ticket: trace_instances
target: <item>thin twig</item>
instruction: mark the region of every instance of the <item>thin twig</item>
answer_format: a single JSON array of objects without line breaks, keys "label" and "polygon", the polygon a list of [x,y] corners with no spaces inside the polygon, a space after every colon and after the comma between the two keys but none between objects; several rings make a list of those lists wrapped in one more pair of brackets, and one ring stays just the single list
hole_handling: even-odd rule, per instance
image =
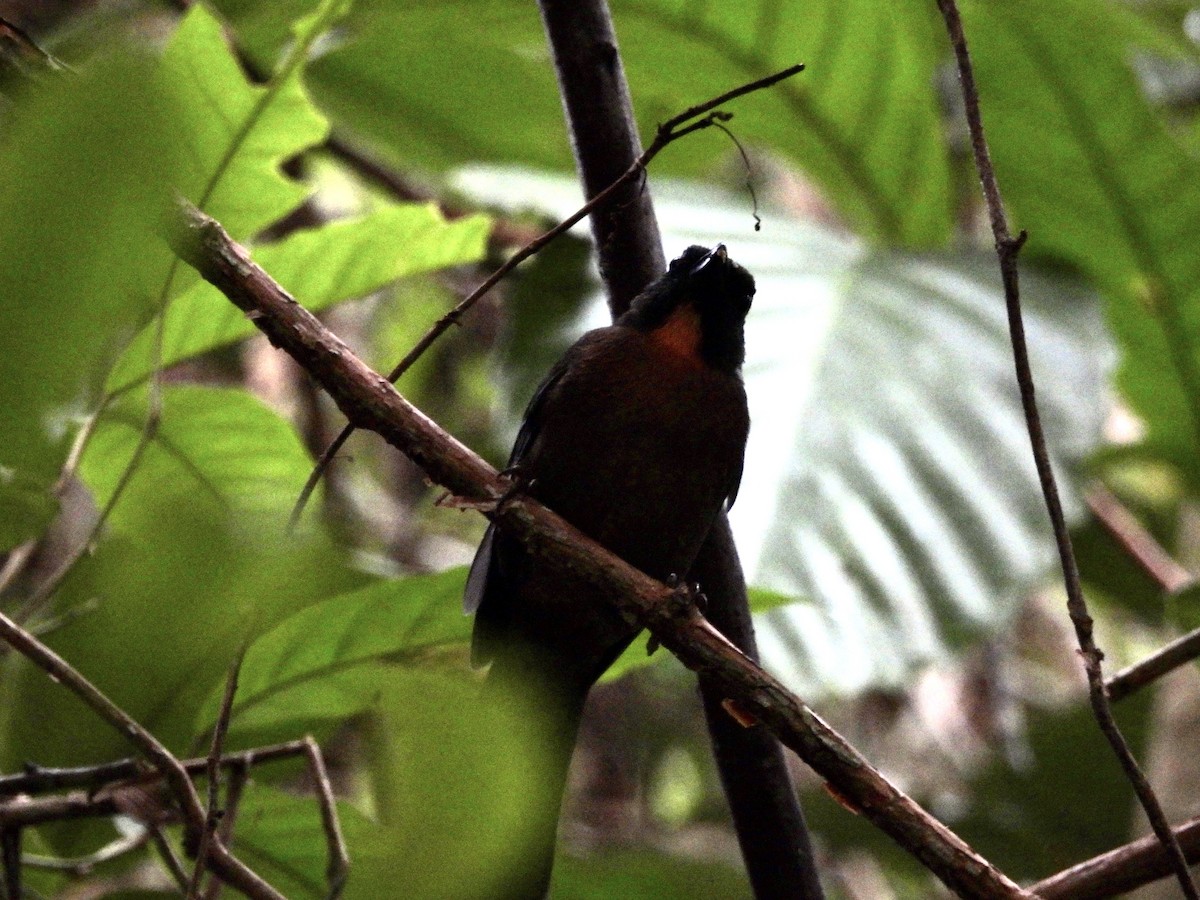
[{"label": "thin twig", "polygon": [[[144,847],[152,838],[151,828],[141,827],[136,831],[118,838],[90,854],[80,857],[68,858],[50,857],[27,853],[21,855],[22,864],[27,867],[66,872],[76,876],[84,876],[93,871],[98,865],[115,859]],[[187,885],[185,881],[179,885],[181,890]]]},{"label": "thin twig", "polygon": [[680,609],[677,591],[640,573],[532,499],[519,496],[500,504],[509,487],[493,468],[408,403],[383,376],[371,370],[335,335],[285,291],[229,237],[215,220],[182,202],[182,224],[168,235],[176,252],[237,305],[276,346],[286,351],[326,390],[355,426],[375,431],[422,468],[432,481],[473,503],[538,557],[584,581],[633,620],[639,620],[688,666],[703,673],[835,787],[843,798],[920,860],[951,889],[967,898],[1014,898],[1030,896],[875,770],[866,759],[781,683],[735,647],[694,608]]},{"label": "thin twig", "polygon": [[[54,571],[26,600],[16,615],[17,621],[25,623],[38,612],[57,590],[76,565],[91,549],[138,470],[141,459],[157,434],[161,419],[161,380],[158,376],[159,368],[155,368],[156,375],[151,379],[146,417],[133,453],[121,473],[112,493],[104,505],[95,521],[84,536],[59,564]],[[99,418],[106,401],[92,418],[82,434],[91,434],[90,429]],[[161,354],[161,346],[156,340],[156,346]],[[77,441],[76,446],[83,446]]]},{"label": "thin twig", "polygon": [[1102,484],[1096,482],[1085,491],[1085,500],[1092,513],[1108,533],[1137,565],[1167,594],[1176,594],[1195,583],[1197,579],[1173,558],[1120,500]]},{"label": "thin twig", "polygon": [[[125,759],[89,766],[62,768],[49,768],[29,765],[22,774],[0,776],[0,798],[7,795],[40,793],[76,787],[86,788],[93,793],[106,784],[119,781],[141,780],[149,783],[161,776],[155,771],[147,772],[143,761],[138,759]],[[257,764],[306,755],[304,740],[294,740],[226,754],[221,757],[221,765],[225,769],[252,766]],[[188,774],[201,774],[207,771],[208,757],[201,757],[179,761]]]},{"label": "thin twig", "polygon": [[[230,768],[224,813],[221,819],[218,832],[223,843],[232,849],[235,825],[243,792],[249,777],[250,767],[245,764],[235,764]],[[218,900],[221,894],[223,885],[219,879],[210,879],[203,896],[204,900]]]},{"label": "thin twig", "polygon": [[[40,766],[28,766],[20,775],[0,775],[0,797],[21,793],[42,793],[48,791],[59,791],[67,787],[85,787],[94,792],[102,786],[114,781],[125,781],[143,776],[147,781],[158,777],[153,773],[147,774],[143,760],[117,760],[90,766],[79,766],[68,768],[44,768]],[[221,768],[233,768],[306,755],[303,740],[287,740],[280,744],[270,744],[249,750],[240,750],[221,757]],[[180,764],[186,772],[194,775],[205,773],[209,765],[208,757],[204,756],[188,760],[180,760]]]},{"label": "thin twig", "polygon": [[[114,728],[154,765],[181,807],[186,833],[198,843],[206,819],[196,789],[183,766],[154,736],[105,695],[65,660],[6,615],[0,612],[0,636],[58,683],[70,690],[91,709]],[[214,872],[256,900],[284,900],[283,896],[258,875],[229,853],[219,840],[213,840],[208,861]]]},{"label": "thin twig", "polygon": [[186,893],[189,888],[189,881],[188,874],[181,859],[168,839],[162,827],[154,823],[148,823],[146,827],[148,836],[164,865],[181,892]]},{"label": "thin twig", "polygon": [[[565,219],[552,228],[530,241],[517,251],[472,292],[434,324],[431,328],[388,375],[388,381],[394,384],[446,330],[459,322],[463,314],[517,266],[575,225],[629,183],[644,173],[649,163],[668,145],[694,131],[717,125],[728,118],[729,114],[711,111],[723,104],[751,92],[767,88],[802,71],[805,66],[797,64],[766,77],[750,82],[685,111],[659,126],[654,141],[622,175]],[[356,429],[353,423],[348,423],[322,454],[300,493],[291,513],[289,529],[295,528],[314,490],[334,457]],[[706,116],[698,121],[690,121],[701,116]]]},{"label": "thin twig", "polygon": [[317,794],[322,821],[322,826],[326,836],[329,856],[326,874],[329,888],[327,896],[328,900],[337,900],[344,888],[349,874],[350,860],[337,811],[335,798],[322,753],[316,741],[309,735],[304,740],[311,774],[317,789]]},{"label": "thin twig", "polygon": [[1157,798],[1118,727],[1106,694],[1101,662],[1103,654],[1094,641],[1093,624],[1082,589],[1077,566],[1035,398],[1034,382],[1028,357],[1019,292],[1017,257],[1027,235],[1023,232],[1015,238],[1010,233],[1006,213],[984,133],[978,95],[965,35],[955,0],[938,0],[957,62],[974,157],[989,214],[1003,282],[1016,373],[1036,468],[1053,528],[1066,588],[1068,612],[1075,630],[1088,681],[1091,704],[1096,719],[1132,785],[1154,831],[1174,861],[1176,874],[1185,897],[1200,900],[1184,857]]},{"label": "thin twig", "polygon": [[1177,668],[1200,657],[1200,629],[1196,629],[1164,646],[1143,660],[1120,671],[1108,679],[1105,686],[1109,699],[1113,702],[1118,702],[1143,687],[1148,685]]},{"label": "thin twig", "polygon": [[204,828],[201,833],[193,870],[186,894],[188,900],[193,900],[198,896],[206,866],[210,841],[219,824],[221,815],[219,806],[221,763],[224,743],[231,717],[233,703],[237,688],[239,674],[245,651],[244,645],[238,652],[229,670],[218,716],[215,725],[206,767],[207,781],[207,808]]},{"label": "thin twig", "polygon": [[[1156,836],[1150,835],[1073,866],[1031,886],[1030,891],[1044,900],[1099,900],[1122,895],[1139,887],[1175,874],[1170,855]],[[1175,828],[1173,832],[1189,863],[1200,863],[1200,817],[1196,817]]]}]

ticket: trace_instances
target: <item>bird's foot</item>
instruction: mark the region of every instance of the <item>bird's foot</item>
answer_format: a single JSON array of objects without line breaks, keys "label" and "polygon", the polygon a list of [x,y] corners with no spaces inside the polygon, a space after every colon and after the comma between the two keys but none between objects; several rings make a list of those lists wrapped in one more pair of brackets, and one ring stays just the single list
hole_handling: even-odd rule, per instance
[{"label": "bird's foot", "polygon": [[[672,573],[667,576],[664,583],[672,590],[672,595],[668,601],[670,614],[675,618],[688,616],[694,611],[698,611],[702,617],[707,610],[708,600],[698,583],[689,583],[680,578],[677,574]],[[659,648],[660,643],[656,636],[652,634],[648,637],[647,646],[647,655],[651,655]]]}]

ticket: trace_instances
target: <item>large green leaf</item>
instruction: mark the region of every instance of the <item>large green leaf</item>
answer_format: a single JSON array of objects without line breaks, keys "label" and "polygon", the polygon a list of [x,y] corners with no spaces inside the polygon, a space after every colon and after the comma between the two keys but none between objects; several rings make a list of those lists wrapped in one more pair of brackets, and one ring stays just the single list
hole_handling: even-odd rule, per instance
[{"label": "large green leaf", "polygon": [[[658,215],[671,256],[690,243],[727,243],[731,254],[755,274],[759,288],[747,326],[746,378],[753,422],[741,490],[731,518],[747,576],[753,583],[803,600],[760,616],[759,641],[765,661],[797,688],[849,691],[873,684],[901,684],[912,666],[1006,625],[1025,591],[1052,570],[1054,548],[1024,428],[994,256],[971,253],[932,256],[873,252],[856,240],[768,213],[760,233],[754,232],[742,198],[699,187],[657,182]],[[1070,515],[1078,516],[1077,466],[1097,442],[1106,405],[1106,370],[1111,354],[1097,301],[1070,278],[1025,272],[1027,327],[1043,416]],[[501,205],[526,205],[535,196],[560,216],[576,202],[568,180],[476,169],[460,176],[459,185]],[[604,324],[608,314],[598,301],[587,324]]]},{"label": "large green leaf", "polygon": [[[272,727],[286,721],[345,718],[370,708],[378,700],[376,683],[380,666],[423,659],[426,655],[454,647],[466,647],[471,622],[461,614],[461,599],[466,571],[456,568],[437,575],[385,581],[317,603],[293,615],[253,642],[243,663],[232,719],[233,731]],[[197,731],[212,726],[220,698],[214,694],[199,717]]]},{"label": "large green leaf", "polygon": [[[484,252],[488,223],[484,216],[472,216],[448,222],[432,204],[386,205],[357,219],[337,221],[315,228],[293,232],[278,242],[255,247],[253,258],[308,309],[316,311],[345,300],[364,296],[403,277],[478,260]],[[161,364],[166,367],[249,336],[256,330],[246,316],[208,283],[196,281],[172,302],[163,334]],[[154,325],[142,330],[119,360],[108,380],[109,390],[118,391],[146,378],[154,368]]]},{"label": "large green leaf", "polygon": [[[620,0],[611,4],[624,62],[643,131],[690,106],[801,60],[809,70],[790,82],[729,105],[736,115],[732,127],[743,142],[784,154],[811,175],[856,226],[875,237],[906,244],[933,245],[947,238],[951,220],[950,182],[933,74],[943,48],[931,7],[926,4],[793,0],[735,4],[678,0]],[[481,0],[467,4],[366,0],[346,23],[347,43],[313,63],[310,80],[320,103],[403,165],[439,170],[469,161],[503,161],[568,170],[571,160],[546,40],[534,5],[518,0]],[[656,165],[660,171],[697,175],[734,156],[730,143],[714,131],[671,147]],[[225,0],[218,4],[245,28],[244,37],[258,53],[269,58],[282,35],[264,26],[263,3]]]},{"label": "large green leaf", "polygon": [[[1145,36],[1119,5],[1065,0],[1023,2],[1001,4],[972,2],[964,6],[988,130],[1001,182],[1019,224],[1031,232],[1027,252],[1053,254],[1070,260],[1102,285],[1110,298],[1110,321],[1124,355],[1117,384],[1148,426],[1151,447],[1181,465],[1194,486],[1200,477],[1200,358],[1195,337],[1200,320],[1200,257],[1193,251],[1200,239],[1200,162],[1173,136],[1147,100],[1130,67],[1133,51]],[[1087,53],[1080,53],[1078,34],[1088,34]]]},{"label": "large green leaf", "polygon": [[[237,819],[236,840],[239,857],[283,894],[294,900],[328,897],[327,871],[329,851],[317,798],[313,796],[297,796],[259,782],[253,784],[246,790]],[[364,864],[384,853],[386,845],[378,834],[378,826],[349,804],[338,804],[337,815],[351,853],[351,877],[345,897],[373,896],[360,890],[369,882],[362,872]],[[390,893],[387,884],[376,879],[373,884],[374,896],[385,896]]]},{"label": "large green leaf", "polygon": [[[163,421],[94,552],[76,567],[58,595],[57,611],[71,614],[67,623],[48,635],[48,642],[126,710],[174,748],[186,748],[199,707],[218,683],[240,643],[305,604],[348,588],[354,582],[337,553],[317,534],[284,535],[284,526],[294,493],[311,463],[290,426],[243,391],[176,387],[165,392]],[[24,663],[5,672],[2,766],[28,759],[50,764],[94,762],[129,753],[124,737],[104,727],[72,695]],[[143,399],[131,395],[99,426],[80,466],[80,476],[101,503],[109,498],[141,432]]]},{"label": "large green leaf", "polygon": [[123,59],[95,59],[77,77],[39,82],[19,97],[7,113],[0,145],[0,287],[0,319],[3,323],[5,348],[0,361],[0,551],[40,532],[57,507],[49,492],[67,452],[70,425],[95,401],[105,368],[117,345],[146,314],[145,300],[134,289],[147,248],[158,244],[152,230],[167,195],[173,157],[164,124],[171,116],[155,89],[149,63],[126,50]]},{"label": "large green leaf", "polygon": [[[162,56],[163,80],[180,101],[177,125],[187,149],[187,166],[176,188],[219,220],[236,239],[252,235],[299,205],[308,194],[308,188],[287,178],[279,169],[282,162],[324,139],[329,125],[309,101],[298,74],[306,49],[315,38],[319,22],[310,23],[311,30],[299,36],[287,67],[264,86],[251,85],[227,44],[219,22],[202,4],[196,4],[184,19]],[[332,19],[331,2],[318,4]]]}]

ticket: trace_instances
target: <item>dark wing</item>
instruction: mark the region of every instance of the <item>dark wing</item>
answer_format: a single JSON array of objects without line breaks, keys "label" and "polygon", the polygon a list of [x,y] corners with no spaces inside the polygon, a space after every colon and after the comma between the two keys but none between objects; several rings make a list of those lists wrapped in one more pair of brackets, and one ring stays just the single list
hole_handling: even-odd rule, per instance
[{"label": "dark wing", "polygon": [[735,471],[733,473],[726,495],[725,509],[727,513],[732,508],[737,497],[744,468],[744,455],[739,457]]},{"label": "dark wing", "polygon": [[[464,592],[463,605],[464,613],[468,615],[478,613],[483,606],[487,596],[499,590],[503,580],[498,559],[496,530],[494,525],[489,525],[473,560],[468,576]],[[508,461],[508,467],[519,466],[540,432],[542,421],[542,409],[549,393],[567,372],[576,352],[573,346],[554,366],[536,390],[525,410],[522,423]]]}]

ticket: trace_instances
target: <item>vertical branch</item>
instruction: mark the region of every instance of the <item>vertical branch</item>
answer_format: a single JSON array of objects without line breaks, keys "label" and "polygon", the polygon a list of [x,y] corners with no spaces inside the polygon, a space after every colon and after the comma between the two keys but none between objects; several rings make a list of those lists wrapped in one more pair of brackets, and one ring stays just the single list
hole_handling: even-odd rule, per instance
[{"label": "vertical branch", "polygon": [[1037,406],[1026,342],[1020,301],[1017,258],[1026,237],[1025,231],[1014,237],[1010,234],[1006,213],[984,133],[978,95],[965,36],[955,0],[938,0],[957,62],[974,157],[990,219],[1002,277],[1016,372],[1034,459],[1055,538],[1066,587],[1068,612],[1075,630],[1088,681],[1090,701],[1095,718],[1128,777],[1158,839],[1167,851],[1185,897],[1200,898],[1191,878],[1183,852],[1150,785],[1116,723],[1105,688],[1101,662],[1103,654],[1094,641],[1093,622],[1087,606]]},{"label": "vertical branch", "polygon": [[3,877],[3,892],[1,896],[10,900],[21,900],[22,894],[21,863],[21,841],[22,835],[20,826],[0,828],[0,860]]},{"label": "vertical branch", "polygon": [[[542,0],[539,4],[553,56],[580,177],[587,197],[592,197],[616,180],[642,152],[629,93],[609,11],[604,0]],[[626,184],[613,200],[590,215],[602,277],[609,294],[609,302],[614,318],[627,308],[634,297],[663,270],[665,263],[655,213],[645,182]]]},{"label": "vertical branch", "polygon": [[[820,900],[823,896],[813,862],[810,838],[779,742],[761,728],[741,729],[720,706],[726,695],[714,678],[700,678],[714,753],[739,838],[749,879],[758,898]],[[585,195],[590,199],[620,176],[642,152],[610,13],[604,0],[540,0],[539,5],[554,58],[561,94]],[[650,194],[644,181],[630,184],[590,214],[602,275],[608,291],[610,309],[614,317],[625,311],[634,297],[663,270],[665,262]],[[711,620],[749,656],[757,658],[745,584],[727,520],[722,516],[701,550],[691,578],[704,584]]]}]

